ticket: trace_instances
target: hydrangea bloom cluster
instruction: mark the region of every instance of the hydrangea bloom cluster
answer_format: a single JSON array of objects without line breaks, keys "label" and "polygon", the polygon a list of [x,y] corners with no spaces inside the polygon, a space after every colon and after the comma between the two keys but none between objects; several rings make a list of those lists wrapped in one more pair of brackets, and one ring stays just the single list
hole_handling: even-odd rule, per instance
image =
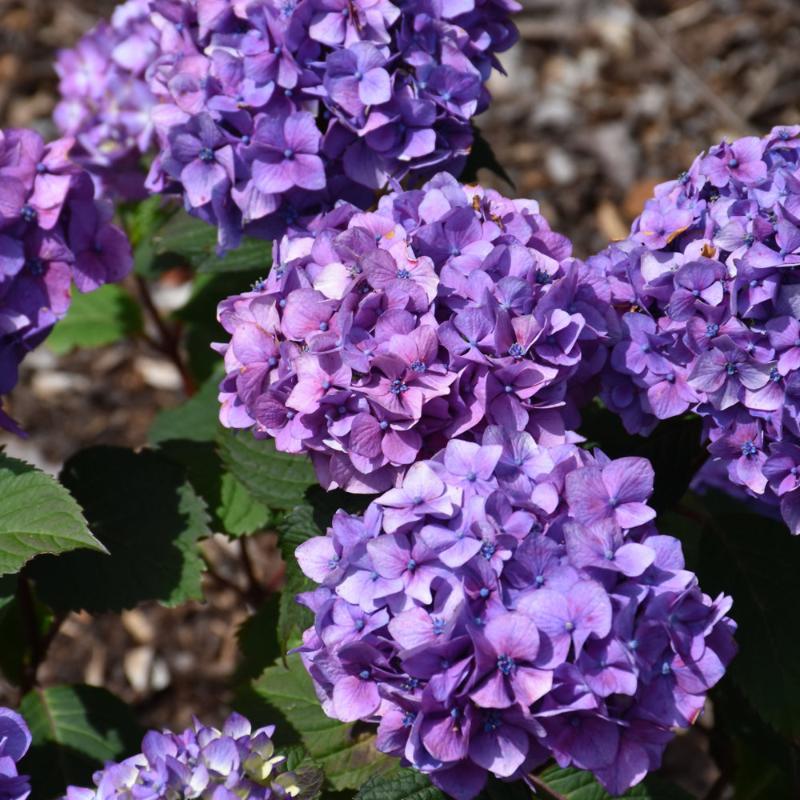
[{"label": "hydrangea bloom cluster", "polygon": [[378,721],[378,747],[420,770],[457,800],[468,800],[479,792],[489,772],[503,779],[518,779],[551,756],[561,765],[591,770],[615,797],[657,767],[673,728],[690,726],[702,711],[706,691],[721,678],[734,651],[729,597],[710,598],[700,590],[695,575],[685,569],[680,542],[657,531],[647,502],[654,485],[650,463],[638,458],[609,459],[569,444],[548,448],[537,446],[530,434],[489,427],[481,444],[454,440],[436,458],[413,465],[401,485],[376,499],[361,518],[338,512],[327,535],[304,542],[295,553],[304,572],[321,587],[299,598],[315,613],[315,626],[306,631],[300,650],[327,714],[340,719]]},{"label": "hydrangea bloom cluster", "polygon": [[602,367],[610,295],[601,275],[570,257],[571,245],[565,237],[551,231],[533,201],[508,200],[494,191],[462,185],[443,172],[422,189],[385,196],[374,213],[361,213],[351,206],[339,206],[305,234],[288,235],[276,249],[276,263],[267,279],[245,294],[226,299],[217,314],[232,340],[218,349],[225,354],[227,376],[221,386],[221,420],[227,427],[253,428],[257,436],[271,436],[284,452],[310,452],[323,485],[358,492],[380,491],[395,482],[414,461],[434,455],[453,436],[477,437],[488,424],[498,424],[510,431],[530,431],[541,444],[565,442],[578,421],[577,406],[593,393],[591,379]]},{"label": "hydrangea bloom cluster", "polygon": [[145,71],[160,55],[158,30],[153,23],[148,0],[130,0],[116,9],[110,22],[100,22],[80,40],[75,48],[60,52],[56,63],[61,99],[54,113],[54,120],[62,134],[77,139],[72,156],[94,175],[104,192],[129,200],[146,196],[144,185],[145,171],[140,160],[150,147],[153,133],[150,111],[155,101],[145,78]]},{"label": "hydrangea bloom cluster", "polygon": [[[37,133],[26,130],[0,130],[0,396],[16,385],[19,363],[25,354],[44,340],[54,325],[66,312],[70,302],[70,286],[73,281],[80,292],[88,292],[107,282],[121,280],[133,265],[130,246],[123,232],[109,222],[114,210],[95,200],[93,182],[88,174],[67,156],[73,144],[71,139],[61,139],[46,145]],[[13,429],[13,423],[0,411],[0,425]]]},{"label": "hydrangea bloom cluster", "polygon": [[0,707],[0,800],[26,800],[31,791],[28,776],[19,775],[17,765],[27,752],[31,742],[31,736],[25,721],[19,714],[7,708]]},{"label": "hydrangea bloom cluster", "polygon": [[800,532],[800,311],[800,128],[779,127],[763,139],[752,137],[718,145],[696,159],[690,170],[675,181],[660,185],[633,226],[631,236],[589,261],[607,272],[621,325],[604,380],[603,400],[622,417],[629,432],[647,433],[660,421],[692,410],[706,417],[711,456],[724,462],[730,480],[754,496],[780,502],[783,515],[794,534]]},{"label": "hydrangea bloom cluster", "polygon": [[150,731],[143,739],[142,752],[116,764],[112,763],[94,775],[95,788],[69,787],[64,800],[133,800],[137,798],[227,798],[241,797],[251,800],[281,800],[301,794],[294,775],[282,769],[283,757],[276,755],[272,739],[274,725],[253,730],[250,723],[238,714],[232,714],[226,721],[221,731],[195,722],[194,726],[180,733]]},{"label": "hydrangea bloom cluster", "polygon": [[162,57],[151,73],[151,88],[160,102],[153,112],[161,150],[151,172],[149,186],[155,191],[178,191],[190,212],[219,226],[221,247],[235,247],[243,227],[253,235],[271,238],[346,199],[364,208],[374,202],[375,191],[397,187],[410,173],[431,176],[437,169],[460,170],[473,141],[470,119],[489,105],[485,83],[493,67],[500,67],[495,54],[512,46],[517,33],[508,16],[520,7],[515,0],[447,0],[435,3],[412,0],[213,0],[206,2],[151,0],[151,7],[158,12]]}]

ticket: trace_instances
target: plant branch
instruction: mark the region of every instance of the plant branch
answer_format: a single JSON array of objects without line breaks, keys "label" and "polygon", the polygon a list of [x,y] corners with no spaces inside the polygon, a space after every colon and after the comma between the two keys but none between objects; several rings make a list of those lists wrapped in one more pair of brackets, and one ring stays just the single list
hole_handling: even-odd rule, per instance
[{"label": "plant branch", "polygon": [[158,350],[168,357],[180,373],[185,393],[190,397],[196,393],[197,387],[181,355],[179,338],[175,331],[171,330],[161,315],[153,300],[147,281],[138,275],[134,276],[143,307],[158,331],[160,339],[160,344],[156,344],[150,337],[145,337],[151,345],[155,345]]},{"label": "plant branch", "polygon": [[540,778],[532,773],[525,777],[526,779],[533,787],[535,791],[543,793],[550,800],[568,800],[568,798],[550,787]]}]

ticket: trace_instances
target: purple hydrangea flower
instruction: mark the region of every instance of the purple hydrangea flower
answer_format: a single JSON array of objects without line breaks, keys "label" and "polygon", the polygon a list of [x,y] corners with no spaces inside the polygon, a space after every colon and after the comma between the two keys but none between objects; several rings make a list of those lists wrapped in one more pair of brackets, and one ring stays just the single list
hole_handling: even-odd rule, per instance
[{"label": "purple hydrangea flower", "polygon": [[[416,183],[440,170],[459,172],[473,143],[471,118],[487,108],[489,96],[485,84],[493,68],[500,68],[495,54],[510,48],[517,35],[509,16],[521,7],[513,0],[413,4],[378,0],[302,0],[286,3],[275,0],[229,3],[162,2],[149,0],[150,18],[126,17],[126,27],[113,35],[146,41],[154,56],[147,71],[149,89],[156,101],[151,116],[160,149],[147,179],[150,190],[181,194],[189,212],[219,227],[220,247],[235,247],[243,231],[266,239],[280,236],[288,229],[302,227],[343,199],[365,209],[374,202],[375,192],[398,188],[401,181]],[[188,162],[177,151],[179,135],[200,114],[215,127],[214,144],[230,148],[233,164],[223,182],[218,170],[213,193],[198,173],[175,168]],[[87,73],[102,69],[109,60],[103,45],[111,33],[105,27],[84,46]],[[79,78],[69,78],[65,63],[66,92]],[[120,76],[137,84],[140,72]],[[61,116],[78,116],[68,104]]]},{"label": "purple hydrangea flower", "polygon": [[[306,233],[288,235],[275,247],[275,264],[267,280],[248,293],[223,300],[218,317],[232,339],[218,348],[225,356],[227,376],[221,385],[222,423],[233,428],[251,428],[258,437],[274,436],[279,450],[310,453],[323,486],[365,492],[388,489],[417,459],[430,457],[455,435],[478,440],[487,425],[500,425],[510,433],[528,431],[543,445],[567,442],[578,422],[577,408],[593,396],[593,378],[602,367],[610,293],[597,274],[570,257],[569,241],[550,230],[534,202],[507,200],[494,191],[464,186],[443,172],[421,190],[387,195],[370,214],[342,204]],[[496,465],[485,449],[463,443],[464,452],[447,469],[481,488]],[[419,496],[439,503],[439,482],[420,479]],[[407,498],[386,516],[401,525],[404,514],[413,513],[413,498]],[[626,496],[617,514],[624,514],[630,500]],[[518,452],[514,457],[535,459],[535,454]]]},{"label": "purple hydrangea flower", "polygon": [[74,48],[61,51],[56,62],[61,99],[54,112],[54,120],[63,136],[75,137],[76,143],[72,154],[75,160],[91,172],[103,192],[127,200],[141,199],[146,195],[141,157],[150,150],[153,133],[150,110],[155,101],[145,78],[145,72],[160,54],[160,44],[155,15],[151,12],[149,0],[129,0],[116,9],[109,23],[100,22],[82,38]]},{"label": "purple hydrangea flower", "polygon": [[[548,759],[592,771],[613,796],[621,795],[656,768],[675,728],[691,726],[702,711],[708,689],[720,679],[735,651],[730,597],[707,597],[685,565],[679,541],[656,530],[648,500],[652,491],[652,468],[643,458],[612,460],[568,444],[538,448],[528,431],[510,435],[490,425],[481,444],[453,440],[431,460],[418,462],[399,486],[373,500],[363,519],[338,511],[326,536],[307,540],[295,551],[302,570],[321,587],[298,598],[315,613],[315,625],[305,632],[300,652],[329,716],[378,723],[377,747],[424,773],[455,800],[469,800],[480,792],[489,772],[502,779],[518,780]],[[521,452],[537,453],[537,459],[517,459]],[[475,480],[464,479],[469,465],[474,465]]]},{"label": "purple hydrangea flower", "polygon": [[63,800],[113,800],[132,797],[210,797],[219,798],[246,797],[258,800],[285,800],[290,797],[303,797],[295,775],[282,767],[284,757],[276,754],[272,740],[274,725],[253,730],[249,721],[234,712],[225,722],[221,730],[196,723],[181,733],[149,731],[142,741],[142,752],[119,763],[110,763],[94,775],[94,788],[69,787]]},{"label": "purple hydrangea flower", "polygon": [[19,761],[24,757],[31,743],[31,736],[25,720],[17,713],[7,708],[0,707],[0,800],[26,800],[30,793],[31,789],[28,776],[19,775],[17,767]]},{"label": "purple hydrangea flower", "polygon": [[[61,139],[46,145],[38,133],[26,130],[0,130],[0,312],[0,395],[8,393],[17,382],[18,365],[25,355],[44,340],[56,322],[64,316],[69,306],[72,282],[82,292],[91,291],[108,282],[121,280],[133,265],[130,246],[123,232],[109,222],[114,211],[111,207],[94,199],[94,189],[90,175],[70,158],[72,139]],[[12,420],[0,408],[0,426],[19,433]]]},{"label": "purple hydrangea flower", "polygon": [[800,228],[797,178],[800,129],[780,127],[764,138],[747,137],[731,144],[724,142],[701,155],[680,179],[659,186],[639,219],[634,222],[630,237],[588,261],[606,274],[618,316],[610,358],[604,371],[602,398],[632,433],[647,434],[659,421],[693,411],[705,417],[710,454],[727,472],[729,480],[752,496],[780,506],[792,533],[800,533],[800,499],[791,456],[800,443],[800,409],[796,401],[800,362]]}]

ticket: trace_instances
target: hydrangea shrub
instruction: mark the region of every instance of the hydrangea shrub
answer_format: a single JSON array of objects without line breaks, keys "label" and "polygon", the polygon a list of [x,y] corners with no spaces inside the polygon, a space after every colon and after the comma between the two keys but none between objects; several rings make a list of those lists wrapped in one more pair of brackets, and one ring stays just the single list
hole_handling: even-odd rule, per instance
[{"label": "hydrangea shrub", "polygon": [[[0,800],[274,799],[352,797],[356,800],[487,800],[507,791],[521,796],[681,798],[683,791],[654,775],[675,732],[700,725],[721,775],[709,794],[800,796],[794,765],[800,732],[800,623],[789,602],[800,566],[797,489],[800,218],[797,189],[799,126],[720,144],[700,156],[682,178],[658,187],[627,239],[584,261],[574,258],[569,238],[552,230],[535,199],[512,199],[463,177],[493,165],[473,121],[490,103],[486,81],[516,37],[514,0],[128,0],[56,60],[61,96],[53,117],[62,137],[49,143],[33,131],[0,131],[0,395],[16,386],[21,359],[59,324],[49,345],[57,352],[135,338],[129,352],[156,352],[179,372],[187,402],[159,414],[142,448],[90,447],[67,459],[57,479],[0,452],[0,688],[11,687],[20,712],[0,708]],[[113,614],[157,601],[169,606],[214,598],[213,580],[251,614],[238,632],[241,660],[210,719],[175,734],[174,720],[141,738],[138,713],[102,686],[51,685],[53,644],[70,613]],[[249,537],[276,538],[286,577],[263,586],[249,556]],[[191,280],[190,300],[169,315],[159,305],[162,271]],[[205,571],[210,535],[226,536],[242,575]],[[239,246],[243,233],[270,240]],[[0,410],[0,426],[22,431]]]}]

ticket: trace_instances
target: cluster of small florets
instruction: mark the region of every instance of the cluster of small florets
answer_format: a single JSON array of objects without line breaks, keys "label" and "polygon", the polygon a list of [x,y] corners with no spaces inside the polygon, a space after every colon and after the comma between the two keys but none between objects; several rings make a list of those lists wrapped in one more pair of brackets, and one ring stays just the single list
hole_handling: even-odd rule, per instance
[{"label": "cluster of small florets", "polygon": [[621,794],[658,766],[673,728],[690,726],[702,711],[706,691],[721,678],[734,651],[729,598],[704,596],[693,573],[686,570],[679,541],[656,531],[648,501],[653,488],[653,470],[643,458],[610,459],[569,445],[540,448],[528,433],[507,433],[495,427],[487,429],[482,445],[454,440],[437,458],[413,465],[402,483],[373,502],[362,518],[338,512],[326,537],[314,537],[297,548],[297,558],[305,574],[322,586],[300,598],[316,615],[300,650],[330,717],[378,722],[378,748],[429,774],[433,782],[458,800],[467,800],[480,792],[489,772],[503,779],[518,779],[548,758],[593,772],[613,795]]},{"label": "cluster of small florets", "polygon": [[18,763],[25,755],[31,743],[31,735],[23,718],[17,713],[7,708],[0,707],[0,799],[5,800],[26,800],[30,793],[31,789],[28,776],[18,774]]},{"label": "cluster of small florets", "polygon": [[252,428],[259,437],[273,436],[280,451],[311,453],[322,485],[358,492],[378,492],[392,485],[413,462],[434,455],[453,436],[476,438],[489,423],[514,431],[528,430],[542,444],[566,442],[578,421],[577,406],[592,395],[592,376],[600,371],[605,354],[601,345],[610,311],[607,287],[581,263],[570,258],[571,246],[566,238],[551,231],[534,201],[507,200],[494,191],[462,185],[443,172],[420,190],[385,196],[373,214],[340,205],[309,232],[287,236],[275,250],[276,262],[267,279],[247,293],[224,300],[217,315],[232,339],[218,348],[225,354],[227,376],[221,386],[221,422],[231,428]]},{"label": "cluster of small florets", "polygon": [[282,800],[300,793],[293,774],[282,770],[283,756],[276,756],[272,738],[274,725],[253,731],[250,723],[238,714],[232,714],[220,730],[195,722],[194,726],[180,733],[150,731],[143,739],[141,753],[115,764],[110,764],[94,775],[95,788],[69,787],[64,800],[126,800],[186,798],[214,799],[239,797],[254,800]]},{"label": "cluster of small florets", "polygon": [[71,49],[60,52],[55,66],[59,76],[61,100],[54,111],[54,120],[63,135],[75,137],[76,144],[71,156],[94,175],[103,192],[128,200],[146,197],[144,182],[146,171],[142,164],[142,156],[150,149],[153,131],[150,110],[155,101],[145,78],[145,71],[160,55],[158,30],[153,23],[148,0],[130,0],[116,9],[109,23],[101,21]]},{"label": "cluster of small florets", "polygon": [[603,398],[611,410],[620,414],[628,431],[646,434],[660,421],[692,410],[706,417],[711,456],[726,463],[729,478],[755,496],[780,501],[784,517],[794,533],[800,532],[800,371],[800,185],[798,181],[800,128],[779,128],[763,139],[752,137],[722,144],[701,155],[680,179],[660,186],[633,227],[631,237],[589,261],[607,272],[620,318],[620,330],[604,380]]},{"label": "cluster of small florets", "polygon": [[377,191],[394,187],[411,173],[428,176],[440,169],[459,171],[472,144],[471,118],[488,106],[488,93],[484,85],[493,67],[499,67],[495,54],[512,46],[517,33],[508,16],[519,7],[514,0],[459,0],[437,3],[378,0],[266,0],[204,3],[151,1],[161,36],[162,57],[150,72],[150,84],[160,103],[153,113],[161,151],[148,178],[151,190],[182,193],[188,211],[218,226],[222,248],[235,246],[243,228],[253,235],[274,239],[294,224],[302,225],[341,198],[367,208]]},{"label": "cluster of small florets", "polygon": [[[95,200],[93,183],[89,175],[68,157],[73,140],[61,139],[46,145],[37,133],[26,130],[0,130],[0,395],[9,391],[17,382],[18,365],[26,353],[46,338],[53,326],[67,311],[70,301],[70,286],[73,281],[81,292],[88,292],[107,282],[119,280],[126,275],[132,264],[130,246],[124,234],[109,222],[114,211]],[[13,423],[0,411],[0,425],[13,428]]]}]

